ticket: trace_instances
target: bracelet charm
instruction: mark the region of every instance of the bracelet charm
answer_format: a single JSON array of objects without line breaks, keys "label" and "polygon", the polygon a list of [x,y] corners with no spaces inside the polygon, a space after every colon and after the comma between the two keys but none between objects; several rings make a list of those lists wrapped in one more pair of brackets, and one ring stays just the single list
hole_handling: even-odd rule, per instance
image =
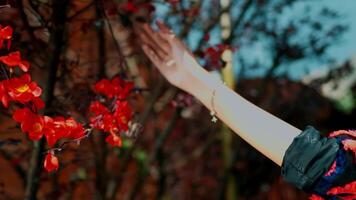
[{"label": "bracelet charm", "polygon": [[217,121],[216,112],[214,106],[215,108],[214,104],[214,100],[216,89],[217,88],[215,88],[212,93],[211,102],[211,106],[212,110],[210,112],[211,117],[212,117],[211,121],[214,123],[218,122]]},{"label": "bracelet charm", "polygon": [[212,117],[211,121],[215,123],[217,122],[217,119],[215,115],[216,114],[215,111],[211,111],[210,114]]}]

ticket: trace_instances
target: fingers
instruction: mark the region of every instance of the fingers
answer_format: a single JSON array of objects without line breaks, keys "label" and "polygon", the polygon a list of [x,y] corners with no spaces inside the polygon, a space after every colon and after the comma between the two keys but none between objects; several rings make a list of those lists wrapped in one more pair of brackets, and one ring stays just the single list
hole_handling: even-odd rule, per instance
[{"label": "fingers", "polygon": [[158,58],[158,59],[163,60],[167,57],[168,54],[162,50],[162,49],[158,47],[159,46],[150,40],[153,40],[146,35],[147,34],[139,33],[139,36],[142,41],[143,45],[145,45],[151,49]]},{"label": "fingers", "polygon": [[167,42],[172,42],[172,41],[175,36],[173,31],[171,30],[160,21],[155,22],[160,30],[158,33],[162,39],[163,39]]},{"label": "fingers", "polygon": [[148,46],[147,45],[143,45],[143,47],[142,48],[145,53],[154,64],[158,64],[162,62],[159,61],[161,61],[154,51]]},{"label": "fingers", "polygon": [[157,19],[156,23],[159,28],[162,32],[170,34],[170,33],[173,34],[173,31],[170,29],[165,25],[164,24],[162,21],[158,20]]},{"label": "fingers", "polygon": [[142,30],[144,36],[146,36],[145,39],[146,39],[145,42],[149,42],[151,46],[155,48],[155,49],[159,49],[161,50],[163,54],[169,55],[170,47],[169,49],[169,44],[162,38],[158,35],[158,33],[153,30],[148,24],[144,24]]},{"label": "fingers", "polygon": [[171,43],[171,40],[174,36],[173,32],[168,28],[161,22],[157,22],[159,29],[157,32],[152,29],[150,25],[146,24],[140,24],[137,26],[135,28],[142,43],[143,50],[153,63],[159,67],[162,65],[169,66],[175,64],[167,60],[167,58],[172,56],[174,53],[173,43]]},{"label": "fingers", "polygon": [[162,72],[163,71],[162,66],[162,61],[149,46],[145,45],[143,45],[142,48],[143,50],[147,56],[152,62],[159,70],[160,71]]},{"label": "fingers", "polygon": [[186,47],[186,45],[180,40],[175,36],[174,32],[165,25],[164,24],[164,23],[158,20],[157,21],[156,23],[160,30],[158,33],[162,39],[163,39],[172,45],[170,46],[172,47],[176,47],[178,46],[183,49],[187,50],[190,55],[194,57],[194,56],[190,49]]}]

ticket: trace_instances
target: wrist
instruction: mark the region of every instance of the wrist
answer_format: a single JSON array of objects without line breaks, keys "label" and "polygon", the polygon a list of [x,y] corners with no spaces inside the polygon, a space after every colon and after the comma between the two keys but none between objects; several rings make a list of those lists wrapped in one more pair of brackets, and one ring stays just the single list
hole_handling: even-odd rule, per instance
[{"label": "wrist", "polygon": [[201,66],[199,64],[194,58],[194,57],[185,52],[182,60],[184,61],[183,66],[186,66],[186,70],[188,71],[186,79],[183,83],[181,88],[192,95],[200,101],[209,109],[211,109],[210,101],[213,94],[214,89],[218,87],[222,82],[219,77],[216,77]]},{"label": "wrist", "polygon": [[211,106],[211,99],[213,95],[214,90],[218,88],[219,86],[223,84],[221,80],[217,77],[214,76],[214,75],[202,68],[201,67],[201,72],[196,74],[193,79],[191,83],[190,91],[188,92],[190,93],[196,98],[200,101],[210,110],[212,109]]}]

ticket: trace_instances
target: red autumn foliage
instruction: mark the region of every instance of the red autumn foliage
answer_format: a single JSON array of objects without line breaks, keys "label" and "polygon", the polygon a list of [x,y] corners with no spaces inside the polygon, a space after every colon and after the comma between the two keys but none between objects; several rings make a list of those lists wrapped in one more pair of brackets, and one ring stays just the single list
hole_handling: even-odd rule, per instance
[{"label": "red autumn foliage", "polygon": [[45,107],[45,103],[43,101],[40,97],[36,97],[34,98],[33,98],[31,102],[33,103],[33,105],[32,109],[35,110],[39,110],[44,108]]},{"label": "red autumn foliage", "polygon": [[45,123],[43,116],[38,115],[32,112],[30,109],[26,108],[16,110],[13,114],[13,119],[22,125],[21,126],[22,131],[28,133],[28,135],[31,140],[38,140],[43,136]]},{"label": "red autumn foliage", "polygon": [[1,102],[6,109],[9,105],[10,97],[8,94],[6,89],[4,85],[4,81],[1,81],[0,84],[0,98]]},{"label": "red autumn foliage", "polygon": [[119,130],[126,131],[128,130],[128,122],[131,120],[132,116],[132,110],[130,106],[127,101],[116,101],[115,104],[115,111],[113,114],[113,115],[115,118],[115,120],[119,129]]},{"label": "red autumn foliage", "polygon": [[114,103],[114,108],[112,112],[108,112],[110,111],[104,106],[98,102],[97,101],[92,103],[90,107],[89,112],[93,113],[95,115],[90,118],[91,126],[100,130],[102,130],[106,132],[114,132],[127,131],[128,129],[128,123],[131,119],[132,115],[132,110],[130,106],[127,101],[123,101],[117,100]]},{"label": "red autumn foliage", "polygon": [[13,32],[13,29],[9,26],[7,26],[3,28],[2,27],[0,24],[0,48],[4,47],[3,46],[4,41],[7,41],[7,48],[9,49],[11,45],[11,41]]},{"label": "red autumn foliage", "polygon": [[[8,73],[4,67],[5,79],[0,82],[0,99],[2,104],[7,108],[12,101],[22,104],[23,108],[15,110],[13,114],[13,119],[20,124],[22,131],[28,134],[29,139],[34,140],[38,140],[45,136],[49,147],[53,147],[60,139],[79,140],[86,136],[86,131],[84,125],[76,121],[73,117],[65,118],[61,116],[51,117],[38,114],[38,110],[42,109],[45,105],[40,97],[42,93],[42,89],[38,86],[36,82],[31,81],[31,76],[26,73],[18,77],[8,78]],[[95,84],[94,88],[95,92],[106,96],[108,101],[110,100],[111,105],[109,109],[97,101],[93,102],[88,110],[96,116],[90,119],[91,127],[111,133],[105,140],[111,145],[121,147],[121,138],[115,134],[128,130],[128,123],[131,119],[132,111],[126,100],[134,86],[132,82],[126,81],[117,77],[111,80],[104,79]],[[29,68],[29,63],[21,58],[20,51],[16,51],[0,57],[0,61],[10,68],[10,75],[14,74],[12,68],[18,66],[23,72],[28,72]],[[44,164],[45,169],[49,172],[58,169],[58,158],[54,156],[54,150],[47,154]],[[2,44],[4,40],[8,40],[12,38],[12,27],[6,27],[0,30],[0,43]],[[134,5],[129,5],[128,10],[135,11]]]},{"label": "red autumn foliage", "polygon": [[[129,128],[128,123],[132,117],[132,110],[130,106],[127,101],[115,100],[113,111],[110,112],[109,109],[99,102],[97,100],[90,105],[89,112],[94,115],[90,118],[90,125],[94,128],[113,134],[119,133],[122,131],[127,131]],[[120,136],[108,136],[107,141],[113,146],[119,146],[115,143],[112,141],[119,141],[115,138]]]},{"label": "red autumn foliage", "polygon": [[123,3],[121,6],[121,8],[127,12],[131,13],[135,13],[139,11],[139,8],[132,2],[125,2],[127,3]]},{"label": "red autumn foliage", "polygon": [[123,80],[118,77],[114,78],[111,81],[107,79],[103,79],[96,83],[94,87],[94,91],[97,93],[102,94],[108,97],[109,98],[111,98],[115,96],[120,99],[122,99],[127,98],[127,97],[133,88],[134,86],[135,85],[131,82],[130,82]]},{"label": "red autumn foliage", "polygon": [[[170,95],[170,87],[164,83],[158,95],[148,95],[143,98],[135,98],[133,102],[138,102],[138,121],[129,125],[131,135],[118,131],[118,123],[112,123],[122,115],[115,111],[116,100],[121,98],[113,94],[109,100],[106,95],[94,96],[84,95],[92,93],[87,89],[98,73],[111,75],[126,72],[123,66],[125,59],[130,58],[126,69],[130,69],[137,64],[139,74],[135,74],[135,81],[155,94],[157,75],[147,65],[135,43],[135,36],[130,25],[135,19],[150,22],[157,15],[147,15],[147,8],[139,0],[113,1],[109,0],[100,2],[78,1],[54,1],[50,4],[44,2],[32,5],[31,1],[23,1],[25,8],[31,8],[31,12],[20,15],[25,10],[16,8],[19,4],[13,4],[11,11],[25,20],[12,19],[9,24],[16,24],[16,38],[22,39],[19,46],[27,50],[26,56],[36,63],[32,78],[36,80],[38,73],[49,75],[55,74],[57,78],[53,92],[54,98],[48,101],[48,106],[45,111],[52,117],[43,116],[49,132],[44,134],[51,149],[43,150],[58,161],[60,153],[64,163],[58,173],[50,175],[35,173],[31,176],[31,166],[36,169],[36,165],[29,165],[28,143],[24,143],[17,152],[22,153],[20,159],[14,155],[14,160],[20,160],[17,167],[24,168],[30,175],[25,181],[27,189],[39,177],[40,188],[32,195],[44,199],[60,199],[70,197],[74,199],[89,199],[93,197],[113,199],[159,199],[168,195],[178,199],[213,199],[225,192],[224,187],[231,188],[229,182],[218,181],[229,179],[235,175],[248,174],[236,180],[236,198],[254,199],[256,195],[271,191],[270,179],[265,177],[265,171],[275,172],[277,167],[271,168],[268,162],[263,161],[245,146],[240,145],[239,141],[232,135],[232,145],[238,144],[237,161],[231,159],[232,173],[225,174],[223,165],[225,160],[221,155],[222,146],[218,136],[209,133],[220,132],[220,126],[212,127],[206,117],[199,116],[200,105],[191,104],[189,96],[182,99],[180,93],[172,104],[175,108],[167,107],[167,101],[174,97]],[[191,35],[191,31],[203,33],[213,33],[214,27],[220,27],[218,17],[222,12],[218,1],[212,1],[205,5],[199,1],[159,0],[152,3],[172,9],[165,17],[166,21],[179,30],[184,30],[187,34],[184,39]],[[55,116],[63,114],[76,116],[83,122],[87,122],[83,111],[93,98],[101,105],[94,105],[90,112],[92,118],[102,118],[100,131],[105,132],[98,135],[90,135],[90,142],[82,142],[79,149],[74,149],[74,145],[67,149],[62,145],[75,140],[61,140],[61,130],[66,130],[65,121],[69,117]],[[245,39],[246,32],[240,29],[247,21],[251,23],[251,28],[255,33],[256,20],[247,13],[234,33],[235,39],[230,40],[231,44],[238,44]],[[292,189],[287,190],[281,185],[274,187],[276,196],[267,199],[303,199],[291,193]],[[111,146],[120,146],[121,138],[125,151],[106,151],[106,144],[101,141],[104,137]],[[24,105],[14,102],[17,106],[26,107],[36,114],[36,99],[40,101],[39,97]],[[0,177],[5,182],[6,188],[15,188],[17,194],[22,195],[21,189],[7,179]],[[135,125],[142,123],[145,133],[133,132]],[[236,7],[245,3],[233,3],[231,9],[239,13],[246,13]],[[62,38],[58,31],[61,27],[65,29],[64,39],[57,43],[55,38]],[[155,173],[142,176],[141,172],[152,167]],[[55,73],[47,72],[45,66],[59,67]],[[93,127],[85,124],[83,128],[89,136]],[[247,9],[254,11],[265,10],[263,7],[256,9],[253,3]],[[130,139],[119,136],[140,137],[130,145]],[[147,165],[144,157],[130,156],[132,151],[135,155],[148,155]],[[201,58],[211,59],[203,50]],[[0,192],[0,199],[7,199],[5,193]],[[6,11],[0,18],[10,19]],[[6,49],[1,49],[0,56],[6,55]],[[264,25],[263,15],[257,19]],[[172,127],[165,133],[166,123]],[[209,160],[209,165],[201,165],[205,160]],[[118,189],[113,191],[111,186],[116,184]],[[135,55],[132,59],[139,62],[131,63],[131,55]],[[50,83],[44,76],[43,84]],[[26,21],[26,15],[30,26],[24,26]],[[0,67],[9,68],[0,61]],[[46,162],[45,171],[52,162]],[[8,91],[4,87],[4,95],[5,99]],[[46,55],[51,52],[55,52],[47,59]],[[155,103],[149,112],[150,102]],[[225,63],[219,57],[217,63]],[[112,191],[112,195],[107,198],[108,191]],[[201,13],[196,9],[188,9],[201,7]],[[204,45],[204,40],[200,39],[199,44]],[[12,73],[11,77],[17,76],[17,68],[16,73]],[[273,11],[267,16],[274,17]],[[7,79],[0,71],[1,78]],[[248,85],[242,83],[238,88]],[[286,195],[282,196],[281,187]],[[214,34],[214,40],[220,37]],[[122,55],[116,50],[123,50]],[[22,199],[15,197],[8,195],[14,199]],[[146,164],[140,167],[142,161]],[[117,42],[119,48],[114,47]],[[267,101],[272,98],[263,98]],[[230,190],[225,193],[232,194]],[[10,40],[3,45],[9,44]]]},{"label": "red autumn foliage", "polygon": [[76,139],[81,138],[85,136],[85,133],[84,128],[82,124],[77,122],[74,118],[70,117],[67,119],[66,119],[62,117],[58,117],[54,119],[54,123],[55,127],[57,130],[56,131],[60,137],[61,138]]},{"label": "red autumn foliage", "polygon": [[9,54],[5,56],[1,56],[0,58],[0,62],[2,62],[7,65],[7,66],[11,68],[19,66],[18,67],[23,71],[27,73],[30,67],[29,62],[26,61],[21,59],[21,55],[19,51],[17,51],[15,52],[9,53]]},{"label": "red autumn foliage", "polygon": [[93,102],[92,102],[89,108],[89,112],[90,112],[97,116],[100,115],[104,115],[110,112],[109,111],[103,104],[102,105],[99,101],[95,101]]},{"label": "red autumn foliage", "polygon": [[129,127],[129,122],[132,117],[132,109],[129,104],[127,100],[126,100],[132,90],[134,86],[132,82],[126,81],[118,77],[116,77],[111,80],[103,79],[96,83],[94,87],[94,91],[99,94],[103,94],[107,97],[106,101],[107,106],[102,103],[98,101],[93,101],[89,107],[89,112],[92,116],[90,118],[90,126],[99,130],[101,130],[110,134],[106,139],[107,142],[113,146],[121,146],[121,138],[117,135],[122,131],[128,131]]},{"label": "red autumn foliage", "polygon": [[[8,108],[10,100],[19,102],[29,107],[20,108],[16,110],[13,115],[14,120],[21,124],[22,131],[28,133],[30,140],[39,140],[44,135],[49,146],[52,147],[61,139],[71,139],[75,140],[84,138],[85,134],[84,126],[71,117],[66,119],[60,116],[52,118],[48,116],[43,116],[36,113],[36,111],[44,107],[44,102],[38,97],[42,94],[42,89],[35,82],[31,82],[31,78],[29,74],[25,74],[20,77],[16,77],[0,82],[0,94],[1,100],[4,106]],[[128,131],[128,123],[131,119],[132,115],[132,109],[126,100],[134,86],[132,82],[126,81],[117,77],[111,80],[104,79],[95,84],[94,91],[98,93],[106,96],[108,101],[110,100],[110,109],[105,106],[98,101],[94,101],[90,106],[89,111],[96,116],[90,118],[91,127],[110,133],[106,140],[110,145],[120,147],[121,145],[121,139],[117,134],[123,131]],[[45,168],[49,171],[57,169],[59,164],[53,164],[51,160],[46,160],[45,164]],[[51,154],[47,154],[47,158],[55,159],[54,163],[58,163],[58,159]]]},{"label": "red autumn foliage", "polygon": [[85,132],[82,124],[78,123],[74,119],[70,117],[71,118],[66,119],[62,117],[57,117],[53,119],[51,117],[39,115],[34,113],[28,108],[23,108],[15,111],[13,115],[14,120],[21,124],[21,128],[23,132],[27,132],[31,140],[39,140],[43,135],[47,138],[48,145],[52,147],[57,141],[63,138],[72,139],[76,139],[81,138],[85,136]]},{"label": "red autumn foliage", "polygon": [[54,153],[47,153],[46,158],[45,156],[44,167],[47,172],[55,171],[53,170],[58,170],[59,164],[58,158],[54,155],[52,154]]},{"label": "red autumn foliage", "polygon": [[146,3],[138,2],[134,0],[130,0],[130,1],[123,3],[119,4],[119,9],[129,14],[134,14],[140,12],[141,10],[145,10],[149,12],[150,13],[154,11],[155,9],[155,7],[150,3]]},{"label": "red autumn foliage", "polygon": [[206,34],[203,36],[203,40],[207,42],[208,41],[210,40],[210,34]]},{"label": "red autumn foliage", "polygon": [[21,103],[26,103],[38,97],[42,94],[42,89],[38,86],[36,82],[32,82],[29,74],[25,74],[18,78],[17,77],[9,79],[4,81],[5,88],[8,90],[8,95],[13,99],[11,100],[17,101]]},{"label": "red autumn foliage", "polygon": [[111,146],[116,147],[114,146],[119,147],[123,146],[122,145],[122,141],[121,138],[114,133],[111,133],[110,135],[106,137],[106,142],[108,142]]},{"label": "red autumn foliage", "polygon": [[[229,49],[233,51],[237,50],[235,48],[225,44],[218,44],[218,45],[207,47],[204,51],[200,52],[198,52],[198,55],[206,60],[206,65],[209,69],[213,68],[220,69],[224,66],[224,64],[221,59],[222,55],[224,52],[224,51]],[[208,36],[204,36],[204,39],[209,39]]]}]

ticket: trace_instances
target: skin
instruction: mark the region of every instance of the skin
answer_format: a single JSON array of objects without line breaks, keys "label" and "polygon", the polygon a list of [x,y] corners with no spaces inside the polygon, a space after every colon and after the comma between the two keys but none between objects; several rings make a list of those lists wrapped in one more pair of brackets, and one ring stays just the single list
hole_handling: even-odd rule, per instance
[{"label": "skin", "polygon": [[[173,85],[189,93],[199,100],[207,109],[216,111],[216,116],[233,131],[255,148],[277,164],[281,166],[285,152],[295,137],[302,131],[267,112],[250,102],[223,84],[197,63],[193,54],[175,34],[166,26],[161,22],[157,20],[158,31],[154,31],[147,23],[138,24],[134,27],[141,41],[142,48],[145,53],[165,78]],[[212,107],[212,95],[215,88],[214,105],[214,110]]]}]

